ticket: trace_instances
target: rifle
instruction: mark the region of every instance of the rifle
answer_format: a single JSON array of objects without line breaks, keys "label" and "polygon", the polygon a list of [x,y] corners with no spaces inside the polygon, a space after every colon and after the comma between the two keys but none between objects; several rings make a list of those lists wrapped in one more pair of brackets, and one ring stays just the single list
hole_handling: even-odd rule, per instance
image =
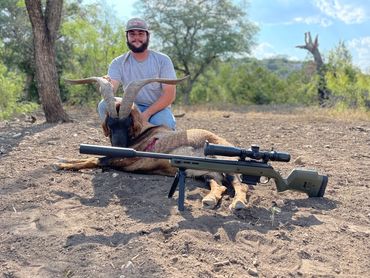
[{"label": "rifle", "polygon": [[[268,162],[271,161],[290,162],[290,154],[285,152],[267,151],[260,151],[258,145],[252,145],[250,149],[219,145],[213,144],[206,142],[204,150],[205,157],[197,157],[138,151],[131,148],[127,148],[103,146],[84,144],[80,144],[80,153],[85,154],[91,154],[117,158],[141,157],[145,158],[168,159],[173,167],[179,168],[168,195],[171,198],[179,185],[178,210],[184,211],[185,189],[186,169],[202,170],[206,170],[214,172],[241,174],[241,181],[246,184],[251,185],[255,185],[260,182],[260,177],[266,177],[275,181],[276,187],[278,192],[282,192],[288,190],[293,190],[305,193],[310,197],[323,197],[328,181],[328,176],[322,175],[318,175],[318,171],[294,168],[287,177],[283,178]],[[212,158],[206,157],[210,155],[234,157],[239,157],[239,160],[231,160]],[[247,156],[250,159],[246,160]]]}]

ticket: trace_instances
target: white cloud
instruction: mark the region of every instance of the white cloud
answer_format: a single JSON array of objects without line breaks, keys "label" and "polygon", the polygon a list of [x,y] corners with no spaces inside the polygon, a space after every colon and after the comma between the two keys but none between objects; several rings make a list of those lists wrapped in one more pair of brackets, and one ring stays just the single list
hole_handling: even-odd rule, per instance
[{"label": "white cloud", "polygon": [[293,22],[296,23],[303,23],[308,25],[313,24],[317,24],[323,27],[327,27],[333,24],[333,23],[330,19],[319,16],[312,16],[310,17],[297,17],[293,19]]},{"label": "white cloud", "polygon": [[263,42],[254,47],[252,50],[251,56],[256,58],[260,60],[264,59],[275,58],[279,57],[281,58],[283,57],[289,60],[294,61],[300,61],[303,59],[298,57],[291,55],[281,54],[283,53],[278,53],[272,45],[266,42]]},{"label": "white cloud", "polygon": [[319,8],[321,12],[332,18],[340,20],[347,24],[363,23],[369,18],[364,7],[357,5],[356,6],[352,4],[346,3],[342,0],[314,0],[314,4]]},{"label": "white cloud", "polygon": [[351,51],[353,55],[353,63],[359,67],[363,72],[367,72],[370,73],[370,36],[366,36],[368,37],[364,37],[350,40],[348,43],[348,46]]},{"label": "white cloud", "polygon": [[252,49],[252,56],[253,56],[258,59],[272,58],[278,55],[274,48],[271,44],[264,42],[259,44]]}]

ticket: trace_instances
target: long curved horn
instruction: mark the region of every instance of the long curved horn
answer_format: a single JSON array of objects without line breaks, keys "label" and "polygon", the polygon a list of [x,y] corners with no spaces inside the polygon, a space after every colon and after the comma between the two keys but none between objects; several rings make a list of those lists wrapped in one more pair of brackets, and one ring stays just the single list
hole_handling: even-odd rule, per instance
[{"label": "long curved horn", "polygon": [[150,83],[155,82],[163,83],[168,84],[175,85],[178,83],[183,81],[189,77],[190,76],[185,76],[185,77],[178,79],[171,79],[155,78],[139,80],[130,82],[126,87],[124,90],[124,94],[122,100],[122,101],[119,112],[119,118],[125,118],[130,114],[132,105],[135,99],[141,88]]},{"label": "long curved horn", "polygon": [[88,77],[90,78],[78,79],[65,79],[66,82],[72,84],[88,84],[96,82],[99,84],[99,91],[101,95],[107,104],[106,109],[110,117],[117,117],[117,112],[115,106],[115,100],[112,86],[110,82],[104,78],[100,77]]}]

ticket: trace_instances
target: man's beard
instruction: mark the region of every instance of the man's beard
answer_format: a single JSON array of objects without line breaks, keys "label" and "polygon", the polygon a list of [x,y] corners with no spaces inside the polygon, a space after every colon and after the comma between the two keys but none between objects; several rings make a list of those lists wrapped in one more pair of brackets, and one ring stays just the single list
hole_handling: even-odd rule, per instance
[{"label": "man's beard", "polygon": [[135,53],[140,53],[144,52],[148,47],[149,41],[148,39],[147,41],[143,43],[140,47],[135,47],[134,45],[127,41],[127,45],[130,50]]}]

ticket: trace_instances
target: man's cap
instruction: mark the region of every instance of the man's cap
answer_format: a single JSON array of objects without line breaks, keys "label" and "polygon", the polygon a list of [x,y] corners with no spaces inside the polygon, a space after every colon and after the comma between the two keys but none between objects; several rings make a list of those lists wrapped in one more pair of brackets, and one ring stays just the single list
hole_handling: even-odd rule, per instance
[{"label": "man's cap", "polygon": [[126,25],[126,32],[132,30],[141,30],[149,32],[149,29],[147,23],[143,20],[139,18],[133,18],[129,20],[128,21]]}]

